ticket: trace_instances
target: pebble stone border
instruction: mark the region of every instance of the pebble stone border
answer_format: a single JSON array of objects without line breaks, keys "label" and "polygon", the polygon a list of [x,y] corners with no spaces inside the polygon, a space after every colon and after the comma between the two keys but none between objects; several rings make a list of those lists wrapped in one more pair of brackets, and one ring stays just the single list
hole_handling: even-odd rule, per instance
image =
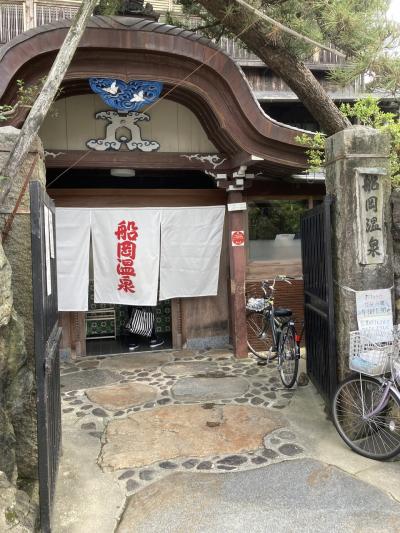
[{"label": "pebble stone border", "polygon": [[245,471],[284,461],[298,459],[306,456],[303,448],[295,442],[296,436],[293,432],[281,428],[271,433],[264,442],[266,447],[250,452],[226,455],[216,455],[208,457],[188,457],[158,462],[141,468],[116,471],[118,481],[124,485],[128,497],[150,484],[158,481],[173,472],[181,472],[194,471],[205,474],[209,473],[216,474],[221,473]]},{"label": "pebble stone border", "polygon": [[[250,405],[272,409],[283,409],[288,406],[295,391],[283,388],[277,375],[276,365],[259,367],[253,359],[236,360],[231,353],[218,350],[195,352],[186,356],[179,354],[156,369],[113,370],[113,374],[119,374],[121,379],[107,386],[136,382],[152,386],[157,394],[155,400],[136,406],[113,411],[92,403],[85,394],[85,390],[75,390],[61,393],[62,399],[62,410],[65,416],[82,419],[80,429],[101,440],[107,425],[112,419],[122,419],[132,413],[169,405],[195,404],[224,405]],[[187,457],[163,461],[135,469],[118,470],[114,472],[119,482],[125,485],[127,495],[133,494],[145,486],[161,479],[172,472],[181,471],[197,471],[203,473],[214,473],[233,472],[261,467],[285,460],[296,459],[304,455],[304,450],[296,441],[296,435],[291,431],[281,428],[267,435],[264,440],[264,447],[250,452],[227,455],[216,455],[208,457]],[[180,379],[190,377],[209,377],[222,378],[235,376],[243,378],[248,382],[248,390],[242,396],[228,399],[207,401],[203,400],[176,400],[170,390]],[[163,372],[163,367],[167,367],[174,363],[200,362],[213,363],[208,373],[188,374],[182,376],[168,375]],[[75,362],[61,362],[61,376],[71,373],[96,369],[104,356],[82,359]]]}]

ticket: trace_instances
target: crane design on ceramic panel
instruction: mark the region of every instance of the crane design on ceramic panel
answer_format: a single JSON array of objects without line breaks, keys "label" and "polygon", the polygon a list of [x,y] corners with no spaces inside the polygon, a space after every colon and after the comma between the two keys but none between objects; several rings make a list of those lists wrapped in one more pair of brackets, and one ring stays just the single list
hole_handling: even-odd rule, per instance
[{"label": "crane design on ceramic panel", "polygon": [[[156,141],[143,139],[141,129],[138,123],[151,120],[150,115],[139,111],[144,107],[153,103],[160,97],[163,87],[162,82],[148,81],[132,81],[126,82],[117,79],[101,78],[90,78],[89,83],[92,90],[101,97],[105,103],[117,111],[107,110],[96,113],[96,119],[107,120],[106,130],[104,139],[89,139],[86,144],[88,148],[99,151],[114,150],[119,151],[124,144],[130,150],[138,150],[148,152],[159,150],[160,144]],[[118,132],[122,127],[130,132],[130,137],[123,135],[118,136]]]}]

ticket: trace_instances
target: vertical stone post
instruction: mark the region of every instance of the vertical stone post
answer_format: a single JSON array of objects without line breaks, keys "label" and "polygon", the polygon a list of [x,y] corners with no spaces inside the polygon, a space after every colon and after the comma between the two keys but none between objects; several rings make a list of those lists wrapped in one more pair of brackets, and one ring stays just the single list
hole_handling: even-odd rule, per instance
[{"label": "vertical stone post", "polygon": [[[231,334],[235,356],[241,358],[248,357],[246,320],[245,303],[245,286],[246,264],[246,247],[240,245],[235,247],[232,243],[232,232],[244,232],[245,226],[245,211],[228,212],[228,230],[231,286],[230,291],[231,315]],[[228,203],[243,202],[243,195],[241,191],[232,191],[228,193]]]},{"label": "vertical stone post", "polygon": [[389,288],[393,286],[393,257],[391,233],[390,180],[388,173],[389,140],[387,136],[371,128],[357,126],[341,131],[326,140],[326,184],[327,194],[333,195],[335,199],[332,216],[332,235],[335,308],[335,320],[339,379],[343,379],[348,371],[349,332],[358,328],[356,312],[356,298],[353,291],[369,290]]},{"label": "vertical stone post", "polygon": [[394,292],[395,302],[395,323],[400,323],[400,190],[393,191],[391,196],[392,210],[392,227],[393,249],[394,278],[394,282],[395,288]]}]

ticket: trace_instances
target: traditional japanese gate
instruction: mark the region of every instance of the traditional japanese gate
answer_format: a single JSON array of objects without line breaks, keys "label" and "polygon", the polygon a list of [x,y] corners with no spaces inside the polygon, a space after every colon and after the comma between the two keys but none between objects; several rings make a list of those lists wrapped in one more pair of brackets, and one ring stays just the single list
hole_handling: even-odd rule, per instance
[{"label": "traditional japanese gate", "polygon": [[55,210],[53,201],[49,198],[38,182],[32,182],[30,186],[32,241],[32,260],[34,323],[35,338],[34,342],[36,365],[37,403],[38,449],[39,488],[41,532],[46,533],[51,532],[51,516],[54,492],[57,474],[61,440],[61,426],[59,348],[61,333],[58,323],[56,266],[55,249]]},{"label": "traditional japanese gate", "polygon": [[305,321],[307,360],[307,373],[320,391],[328,400],[332,397],[337,385],[337,368],[335,334],[333,295],[332,257],[331,242],[331,207],[333,199],[327,195],[322,203],[302,216],[301,223],[302,252],[305,304]]}]

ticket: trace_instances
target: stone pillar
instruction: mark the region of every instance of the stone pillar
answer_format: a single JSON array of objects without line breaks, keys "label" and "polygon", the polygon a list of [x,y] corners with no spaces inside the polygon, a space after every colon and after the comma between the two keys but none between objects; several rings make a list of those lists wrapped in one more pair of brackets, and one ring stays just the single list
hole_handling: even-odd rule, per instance
[{"label": "stone pillar", "polygon": [[[231,320],[231,334],[234,351],[235,356],[241,358],[248,357],[246,320],[245,301],[246,250],[246,246],[234,246],[232,243],[232,236],[233,232],[244,232],[245,226],[245,211],[228,212],[228,233],[230,268],[230,277],[231,281],[230,294]],[[239,191],[228,192],[228,203],[243,202],[243,194]]]},{"label": "stone pillar", "polygon": [[[37,442],[36,409],[35,366],[34,354],[32,280],[30,204],[29,187],[23,197],[7,238],[3,244],[4,250],[11,267],[10,278],[13,303],[9,318],[0,322],[0,406],[4,408],[15,433],[15,455],[19,487],[30,486],[37,478]],[[13,184],[5,205],[1,207],[0,218],[0,230],[1,230],[12,211],[34,158],[39,154],[39,158],[31,179],[39,181],[45,186],[45,171],[43,149],[40,140],[36,138],[18,176],[13,180]],[[3,166],[20,131],[12,127],[2,127],[0,131],[0,168]]]},{"label": "stone pillar", "polygon": [[[29,197],[29,184],[20,204],[8,236],[4,244],[4,249],[11,266],[13,274],[12,278],[15,309],[24,321],[27,351],[33,354],[33,305],[32,282],[31,251],[30,196]],[[31,147],[30,151],[17,176],[13,181],[13,185],[5,205],[1,209],[1,228],[12,211],[28,174],[35,156],[39,153],[39,158],[30,181],[39,181],[45,189],[46,185],[46,173],[43,148],[38,136]],[[16,139],[19,134],[19,130],[10,126],[0,128],[0,169],[2,168]]]},{"label": "stone pillar", "polygon": [[349,288],[356,291],[389,288],[393,286],[393,257],[391,231],[390,180],[388,173],[389,140],[387,136],[371,128],[357,126],[342,131],[327,139],[326,146],[326,184],[327,194],[333,195],[335,199],[332,216],[332,234],[335,320],[339,379],[343,379],[348,372],[348,360],[349,332],[358,328],[357,323],[355,294]]},{"label": "stone pillar", "polygon": [[393,249],[394,280],[395,316],[395,322],[397,325],[400,321],[400,190],[393,191],[391,196],[392,210],[392,227]]}]

